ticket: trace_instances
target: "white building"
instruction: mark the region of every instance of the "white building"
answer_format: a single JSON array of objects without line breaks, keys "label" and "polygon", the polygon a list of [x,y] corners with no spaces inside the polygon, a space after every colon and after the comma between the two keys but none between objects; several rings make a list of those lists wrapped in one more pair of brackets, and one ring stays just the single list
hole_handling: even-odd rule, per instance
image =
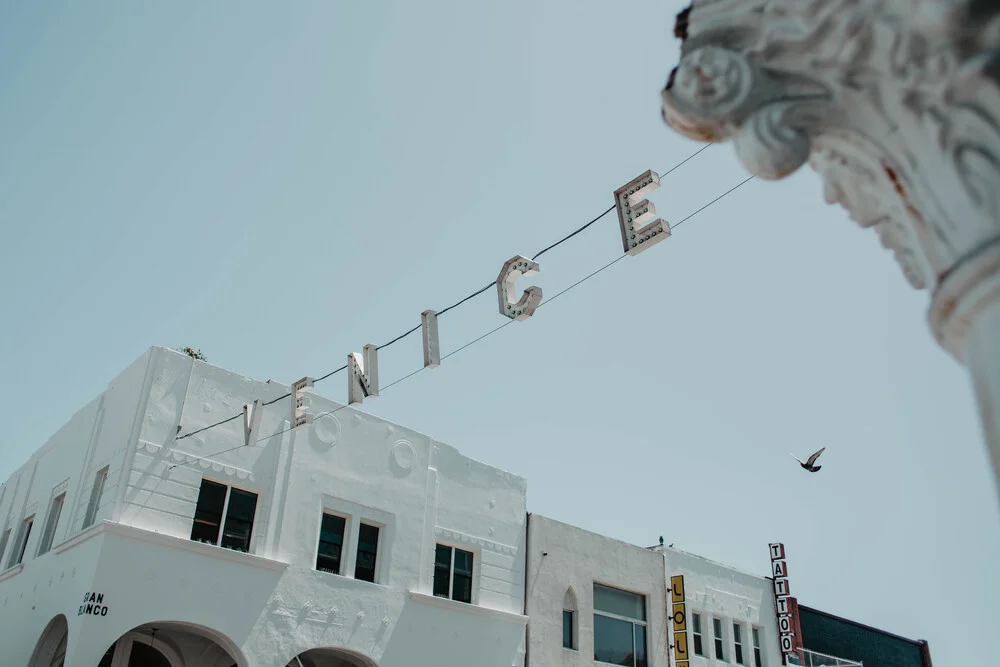
[{"label": "white building", "polygon": [[527,613],[529,619],[526,662],[531,667],[577,667],[608,663],[630,667],[669,667],[676,664],[673,650],[668,660],[668,649],[673,643],[672,621],[667,611],[672,576],[684,576],[689,666],[742,665],[749,667],[778,667],[781,663],[773,586],[771,579],[746,574],[693,555],[667,547],[644,548],[605,537],[531,513],[528,524],[527,559]]},{"label": "white building", "polygon": [[245,446],[243,416],[195,434],[199,429],[241,412],[243,404],[280,398],[289,387],[254,381],[162,348],[151,348],[65,425],[0,488],[0,659],[2,667],[127,667],[301,667],[486,666],[507,667],[519,663],[524,631],[525,480],[461,456],[455,449],[410,430],[313,395],[309,413],[337,412],[290,430],[291,405],[287,396],[265,407],[256,442]]}]

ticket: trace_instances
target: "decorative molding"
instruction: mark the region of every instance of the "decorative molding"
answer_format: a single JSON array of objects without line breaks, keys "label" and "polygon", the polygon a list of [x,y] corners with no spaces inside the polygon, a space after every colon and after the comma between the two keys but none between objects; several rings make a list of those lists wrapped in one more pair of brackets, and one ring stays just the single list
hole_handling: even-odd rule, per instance
[{"label": "decorative molding", "polygon": [[472,545],[480,548],[499,553],[511,555],[516,555],[517,551],[517,547],[512,545],[505,544],[484,538],[475,536],[455,530],[437,526],[435,529],[435,535],[449,541]]},{"label": "decorative molding", "polygon": [[696,0],[676,18],[675,33],[682,41],[681,58],[662,92],[662,114],[668,125],[691,139],[713,142],[732,140],[738,158],[750,172],[765,179],[782,179],[808,162],[822,177],[826,201],[844,206],[859,225],[872,228],[897,261],[911,286],[932,291],[930,325],[939,343],[970,369],[1000,493],[1000,272],[1000,3],[977,0]]},{"label": "decorative molding", "polygon": [[219,462],[207,457],[203,457],[173,449],[168,449],[164,446],[140,439],[139,445],[148,453],[155,454],[165,449],[168,457],[175,462],[184,463],[197,463],[200,468],[206,470],[210,469],[214,472],[221,473],[226,476],[248,481],[255,482],[256,478],[252,471],[229,464]]},{"label": "decorative molding", "polygon": [[992,7],[974,22],[969,0],[955,0],[946,12],[938,0],[697,0],[678,17],[675,33],[683,39],[682,58],[663,92],[663,116],[669,125],[686,136],[705,141],[733,140],[739,159],[749,171],[765,179],[784,178],[808,161],[821,174],[830,199],[847,207],[860,225],[873,227],[901,263],[907,279],[916,287],[932,287],[966,254],[1000,232],[1000,91],[997,87],[1000,8]]}]

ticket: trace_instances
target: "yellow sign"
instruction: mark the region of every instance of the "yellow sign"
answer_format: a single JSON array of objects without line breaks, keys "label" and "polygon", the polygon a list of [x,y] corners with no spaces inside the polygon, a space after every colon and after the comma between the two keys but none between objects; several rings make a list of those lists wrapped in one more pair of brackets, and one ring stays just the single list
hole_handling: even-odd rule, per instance
[{"label": "yellow sign", "polygon": [[676,632],[682,632],[686,631],[686,612],[684,603],[675,603],[672,607],[673,630]]},{"label": "yellow sign", "polygon": [[671,577],[671,584],[672,602],[677,603],[685,601],[684,579],[683,575],[676,575]]},{"label": "yellow sign", "polygon": [[688,659],[688,652],[686,634],[679,632],[674,634],[674,655],[676,661],[684,661]]},{"label": "yellow sign", "polygon": [[682,662],[677,662],[675,663],[675,667],[689,667],[689,662],[687,661],[680,661]]}]

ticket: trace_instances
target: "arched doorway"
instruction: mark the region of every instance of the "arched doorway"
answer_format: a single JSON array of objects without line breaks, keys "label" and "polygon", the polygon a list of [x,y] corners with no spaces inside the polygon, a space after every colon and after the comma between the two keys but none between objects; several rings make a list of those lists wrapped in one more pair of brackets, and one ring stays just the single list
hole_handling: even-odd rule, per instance
[{"label": "arched doorway", "polygon": [[120,637],[107,650],[99,663],[98,667],[235,667],[246,662],[239,659],[239,650],[232,641],[221,634],[204,627],[188,623],[171,621],[145,624],[134,628]]},{"label": "arched doorway", "polygon": [[304,651],[287,663],[286,667],[377,667],[376,663],[367,657],[347,650],[328,648],[318,648]]},{"label": "arched doorway", "polygon": [[67,648],[68,632],[68,625],[66,617],[61,614],[53,618],[46,627],[39,639],[28,667],[63,667]]}]

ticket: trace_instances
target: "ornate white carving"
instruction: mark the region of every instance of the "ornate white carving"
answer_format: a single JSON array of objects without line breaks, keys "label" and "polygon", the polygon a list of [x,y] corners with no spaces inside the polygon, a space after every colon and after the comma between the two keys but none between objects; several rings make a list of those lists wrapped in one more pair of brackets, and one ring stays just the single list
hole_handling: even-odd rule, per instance
[{"label": "ornate white carving", "polygon": [[984,369],[1000,369],[1000,331],[984,323],[1000,324],[1000,262],[995,261],[1000,245],[1000,3],[983,0],[697,0],[678,17],[674,33],[683,40],[681,59],[662,92],[664,120],[675,130],[696,140],[717,142],[732,139],[740,162],[751,172],[765,179],[782,179],[807,162],[822,176],[826,200],[844,206],[859,225],[873,228],[884,246],[891,250],[911,286],[933,290],[930,321],[938,341],[971,369],[999,480],[1000,475],[1000,395],[982,396],[985,387],[1000,387],[1000,379]]}]

